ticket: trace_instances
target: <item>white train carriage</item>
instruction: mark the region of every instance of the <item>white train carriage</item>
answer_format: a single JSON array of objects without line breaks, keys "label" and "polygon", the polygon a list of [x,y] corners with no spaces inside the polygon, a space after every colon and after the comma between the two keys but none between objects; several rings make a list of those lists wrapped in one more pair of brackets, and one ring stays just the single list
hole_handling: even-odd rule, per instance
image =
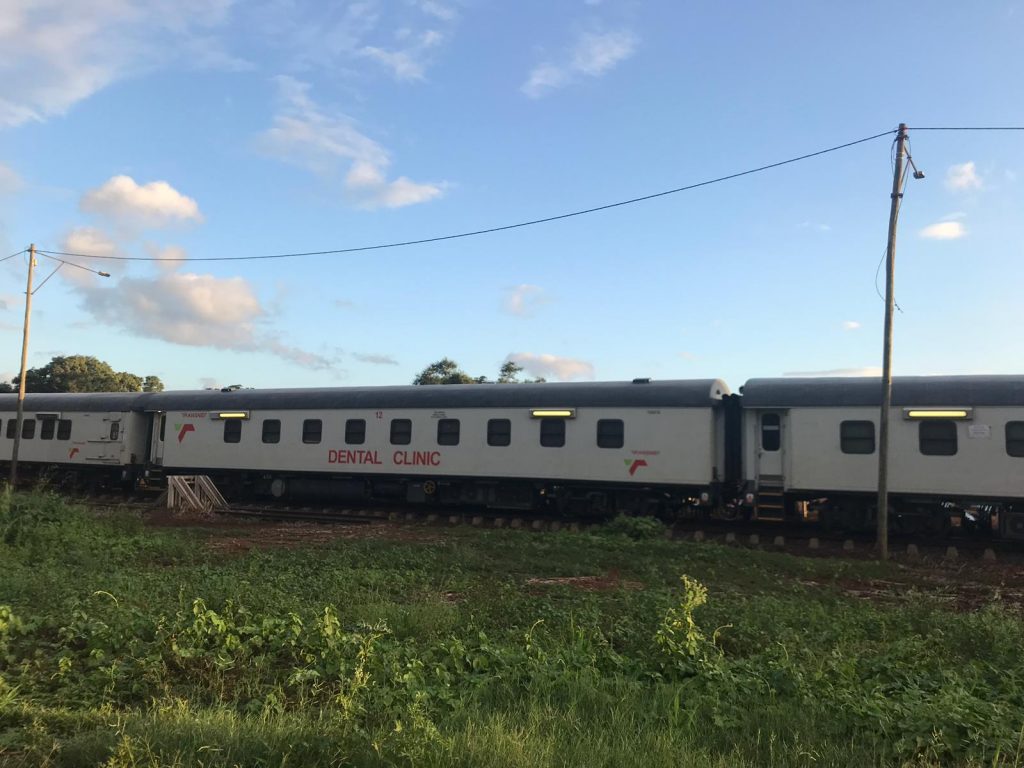
[{"label": "white train carriage", "polygon": [[[893,381],[889,452],[890,518],[895,528],[942,530],[955,518],[997,525],[1004,536],[1024,539],[1024,376],[952,376],[948,377],[897,377]],[[754,502],[758,518],[780,518],[800,513],[799,502],[808,502],[828,521],[843,529],[874,526],[878,473],[877,433],[882,392],[879,378],[751,379],[741,388],[743,413],[743,471],[748,503]]]},{"label": "white train carriage", "polygon": [[[25,475],[45,475],[62,486],[86,477],[99,482],[131,484],[145,462],[148,434],[148,419],[135,409],[141,395],[129,393],[26,394],[18,459]],[[0,464],[9,468],[16,433],[17,396],[12,394],[0,395]]]},{"label": "white train carriage", "polygon": [[228,481],[228,490],[245,488],[277,497],[314,494],[359,500],[369,498],[480,504],[496,508],[553,507],[562,510],[605,512],[625,509],[640,513],[693,504],[714,505],[725,464],[725,438],[721,404],[729,389],[719,380],[652,382],[646,379],[623,383],[410,386],[291,390],[251,390],[163,393],[147,396],[145,409],[160,412],[163,426],[153,430],[152,459],[167,474],[204,473]]}]

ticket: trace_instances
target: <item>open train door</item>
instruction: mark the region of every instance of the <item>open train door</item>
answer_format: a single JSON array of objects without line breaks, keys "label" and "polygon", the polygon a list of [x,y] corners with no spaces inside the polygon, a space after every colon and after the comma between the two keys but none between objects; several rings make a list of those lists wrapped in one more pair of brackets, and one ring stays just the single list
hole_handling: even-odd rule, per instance
[{"label": "open train door", "polygon": [[150,440],[148,460],[148,464],[152,467],[162,467],[164,455],[166,420],[166,412],[150,412]]},{"label": "open train door", "polygon": [[784,487],[784,431],[785,411],[761,411],[758,415],[757,456],[757,518],[767,520],[782,520],[785,516]]}]

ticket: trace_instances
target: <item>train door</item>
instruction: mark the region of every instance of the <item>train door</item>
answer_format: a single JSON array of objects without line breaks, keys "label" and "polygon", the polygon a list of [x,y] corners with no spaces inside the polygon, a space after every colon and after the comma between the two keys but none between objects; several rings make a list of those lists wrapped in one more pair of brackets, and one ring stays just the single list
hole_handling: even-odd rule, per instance
[{"label": "train door", "polygon": [[784,412],[775,411],[764,411],[759,413],[758,421],[757,448],[757,518],[762,519],[783,519],[785,506],[784,500],[783,445]]},{"label": "train door", "polygon": [[166,413],[160,412],[153,412],[149,414],[151,418],[150,439],[149,464],[156,467],[161,467],[163,463],[164,451],[165,442],[164,442],[166,426]]}]

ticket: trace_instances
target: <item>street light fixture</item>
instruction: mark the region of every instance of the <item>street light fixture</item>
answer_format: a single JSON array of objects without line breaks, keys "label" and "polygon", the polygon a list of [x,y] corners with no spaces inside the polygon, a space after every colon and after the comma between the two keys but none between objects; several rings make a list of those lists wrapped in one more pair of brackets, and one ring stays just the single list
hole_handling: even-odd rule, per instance
[{"label": "street light fixture", "polygon": [[65,265],[76,267],[93,273],[103,277],[110,277],[110,274],[44,254],[46,258],[60,263],[33,291],[33,279],[36,263],[36,248],[33,243],[29,248],[29,260],[26,293],[25,315],[23,329],[23,341],[19,382],[16,423],[11,459],[9,486],[14,489],[17,478],[17,465],[23,426],[27,363],[27,355],[29,338],[32,296],[58,271]]}]

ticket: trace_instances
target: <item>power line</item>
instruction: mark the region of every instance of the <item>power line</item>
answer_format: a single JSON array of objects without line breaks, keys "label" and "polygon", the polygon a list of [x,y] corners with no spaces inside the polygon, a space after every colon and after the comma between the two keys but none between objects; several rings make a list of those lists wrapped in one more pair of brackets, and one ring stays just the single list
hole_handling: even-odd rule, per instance
[{"label": "power line", "polygon": [[1000,131],[1024,131],[1024,126],[1006,126],[984,127],[971,126],[967,127],[910,127],[907,131]]},{"label": "power line", "polygon": [[425,244],[483,235],[546,223],[598,212],[646,201],[750,175],[841,150],[893,134],[896,130],[889,130],[877,134],[767,165],[664,191],[599,206],[532,220],[506,225],[442,236],[364,246],[315,251],[275,254],[269,255],[165,258],[88,254],[38,249],[40,253],[57,256],[128,261],[204,262],[265,260],[342,254],[394,248]]},{"label": "power line", "polygon": [[0,263],[4,262],[26,252],[27,249],[22,249],[2,259],[0,259]]}]

